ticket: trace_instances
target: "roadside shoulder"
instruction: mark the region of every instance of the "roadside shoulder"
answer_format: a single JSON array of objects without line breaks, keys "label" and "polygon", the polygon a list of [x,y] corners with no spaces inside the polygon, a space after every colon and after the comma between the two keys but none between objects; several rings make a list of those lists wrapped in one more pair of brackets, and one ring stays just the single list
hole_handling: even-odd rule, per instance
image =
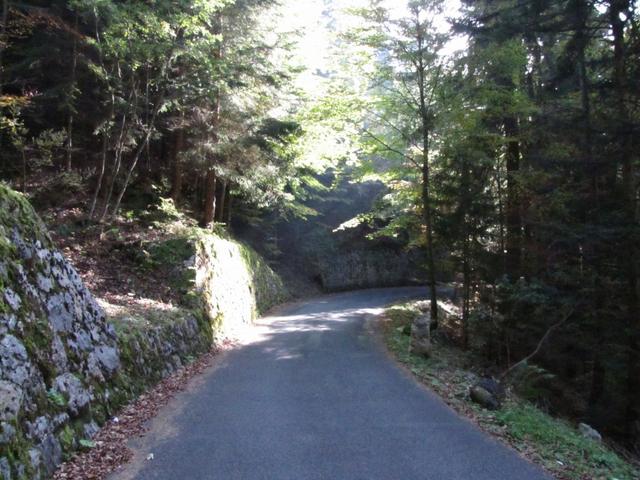
[{"label": "roadside shoulder", "polygon": [[433,342],[433,352],[430,359],[410,353],[410,326],[414,317],[420,312],[416,301],[395,304],[387,308],[383,314],[370,318],[366,329],[383,344],[389,354],[405,372],[436,395],[460,415],[470,420],[482,430],[544,469],[556,478],[575,480],[589,479],[626,480],[640,479],[640,470],[619,455],[606,445],[584,437],[569,422],[552,417],[532,404],[520,398],[508,389],[501,409],[494,411],[487,410],[472,402],[469,396],[470,389],[482,376],[482,361],[470,353],[456,347],[454,343],[438,335]]}]

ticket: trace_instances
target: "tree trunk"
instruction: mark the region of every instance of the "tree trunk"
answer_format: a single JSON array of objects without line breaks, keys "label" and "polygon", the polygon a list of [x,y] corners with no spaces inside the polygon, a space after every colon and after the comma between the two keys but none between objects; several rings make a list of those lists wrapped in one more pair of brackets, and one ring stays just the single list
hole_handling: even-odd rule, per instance
[{"label": "tree trunk", "polygon": [[195,199],[195,212],[201,212],[204,207],[204,203],[203,196],[204,198],[203,189],[203,176],[199,174],[194,174],[194,185],[193,187]]},{"label": "tree trunk", "polygon": [[576,47],[577,73],[580,92],[582,115],[582,148],[584,152],[583,169],[590,183],[590,202],[585,207],[583,213],[583,221],[593,220],[592,214],[598,215],[599,205],[598,185],[600,172],[593,155],[593,135],[590,93],[590,85],[587,67],[586,51],[590,40],[588,33],[588,24],[591,7],[589,3],[584,1],[577,1],[576,6],[575,25]]},{"label": "tree trunk", "polygon": [[[164,88],[156,100],[153,112],[147,125],[145,134],[135,153],[130,166],[127,172],[123,186],[118,196],[112,212],[112,216],[116,216],[118,212],[122,199],[130,182],[133,173],[143,152],[149,143],[158,114],[164,102],[165,92]],[[168,63],[164,68],[168,68]]]},{"label": "tree trunk", "polygon": [[502,163],[498,161],[495,168],[495,175],[497,199],[499,230],[499,238],[502,273],[503,275],[507,275],[506,250],[506,227],[504,194],[502,184],[502,179],[501,170],[503,167]]},{"label": "tree trunk", "polygon": [[22,169],[22,182],[21,189],[23,194],[26,194],[27,172],[27,161],[26,150],[24,146],[21,147]]},{"label": "tree trunk", "polygon": [[[145,167],[143,171],[147,179],[151,169],[151,148],[150,141],[147,141],[145,145],[144,150],[146,161]],[[149,76],[150,66],[148,61],[145,70],[145,98],[149,99],[150,95],[150,81]],[[145,103],[145,124],[150,126],[150,117],[149,104],[148,100]]]},{"label": "tree trunk", "polygon": [[215,217],[217,222],[222,223],[224,222],[224,216],[226,205],[226,200],[227,180],[221,180],[218,195],[216,216]]},{"label": "tree trunk", "polygon": [[[213,164],[207,172],[205,182],[204,206],[201,224],[202,228],[207,228],[215,223],[216,215],[216,202],[217,180]],[[213,129],[212,139],[214,143],[218,143],[219,139],[219,134],[221,103],[221,90],[217,89],[215,97],[212,120],[212,131]],[[222,14],[218,13],[215,20],[214,34],[222,34],[223,24]],[[219,40],[214,55],[215,61],[221,61],[223,57],[222,42],[223,41]],[[218,159],[214,157],[213,160],[214,166]]]},{"label": "tree trunk", "polygon": [[175,135],[175,139],[173,155],[173,166],[172,187],[171,196],[177,206],[181,198],[183,181],[183,163],[181,157],[181,153],[184,148],[184,129],[180,128]]},{"label": "tree trunk", "polygon": [[67,138],[66,161],[66,170],[69,171],[72,169],[73,147],[74,108],[74,103],[76,84],[76,77],[78,57],[78,48],[77,33],[79,21],[79,17],[76,12],[75,17],[74,30],[73,34],[74,38],[73,43],[72,60],[70,80],[70,91],[68,97],[68,108],[69,110],[67,124]]},{"label": "tree trunk", "polygon": [[[8,39],[6,37],[8,16],[9,10],[9,0],[3,0],[2,9],[2,24],[0,30],[0,42],[4,43],[8,43]],[[4,91],[4,48],[0,48],[0,95],[2,95]]]},{"label": "tree trunk", "polygon": [[103,132],[103,142],[101,158],[101,164],[98,178],[88,216],[89,220],[93,219],[95,212],[98,197],[101,190],[104,176],[106,168],[106,161],[108,146],[108,136],[107,132]]},{"label": "tree trunk", "polygon": [[216,192],[217,178],[214,170],[210,168],[206,174],[205,183],[204,208],[201,223],[201,228],[209,228],[214,222],[216,210]]},{"label": "tree trunk", "polygon": [[427,68],[422,53],[424,38],[418,32],[417,39],[420,54],[416,66],[419,96],[419,110],[421,119],[422,163],[422,194],[423,214],[426,233],[427,263],[429,287],[431,303],[430,309],[431,319],[431,327],[434,331],[438,326],[438,314],[437,293],[433,238],[432,206],[430,190],[430,150],[431,120],[432,114],[430,101],[427,97]]},{"label": "tree trunk", "polygon": [[118,175],[120,170],[124,145],[124,140],[128,129],[126,123],[126,114],[123,116],[118,141],[115,148],[114,155],[114,163],[111,180],[109,183],[109,189],[105,198],[104,204],[101,216],[99,222],[104,222],[106,218]]},{"label": "tree trunk", "polygon": [[461,209],[463,226],[463,244],[462,248],[463,264],[463,294],[462,317],[462,346],[467,351],[469,344],[469,333],[468,328],[470,309],[471,269],[471,222],[470,218],[472,214],[471,209],[472,198],[471,197],[471,174],[468,161],[465,155],[462,164],[461,187],[462,192],[461,205]]},{"label": "tree trunk", "polygon": [[520,203],[520,195],[517,176],[520,168],[520,146],[518,138],[519,134],[517,119],[513,117],[506,117],[503,121],[504,129],[507,140],[506,162],[507,178],[506,221],[506,258],[507,274],[513,282],[520,277],[521,273],[522,233],[522,223]]},{"label": "tree trunk", "polygon": [[430,188],[430,180],[428,160],[428,153],[423,160],[422,175],[422,198],[424,213],[424,220],[426,228],[427,256],[427,263],[429,287],[431,302],[431,309],[430,307],[432,329],[436,329],[438,325],[437,294],[436,277],[433,244],[433,233],[431,207]]},{"label": "tree trunk", "polygon": [[230,182],[226,189],[225,208],[225,216],[224,221],[228,229],[232,228],[231,227],[232,204],[233,198],[231,194],[231,188],[232,186]]},{"label": "tree trunk", "polygon": [[605,390],[605,381],[606,375],[604,367],[602,363],[602,355],[600,351],[595,353],[595,356],[592,371],[591,383],[588,406],[589,404],[589,410],[588,414],[590,422],[597,423],[597,420],[600,415],[600,403]]},{"label": "tree trunk", "polygon": [[470,291],[471,277],[469,239],[467,235],[465,237],[463,248],[463,294],[462,317],[462,346],[466,351],[469,347],[469,328],[468,328],[470,308]]},{"label": "tree trunk", "polygon": [[[9,0],[3,0],[2,7],[2,17],[1,19],[2,23],[0,26],[0,43],[5,43],[5,45],[8,45],[8,39],[6,35],[7,29],[8,14]],[[4,48],[0,48],[0,96],[2,96],[4,92]],[[2,144],[4,135],[2,130],[0,130],[0,145]]]},{"label": "tree trunk", "polygon": [[616,109],[615,113],[619,120],[616,135],[619,140],[618,160],[622,167],[622,179],[624,208],[628,225],[632,229],[632,233],[627,235],[625,254],[621,261],[627,277],[627,347],[628,351],[627,370],[627,403],[625,424],[627,429],[627,437],[630,442],[637,442],[640,417],[640,319],[638,313],[638,257],[634,232],[638,227],[635,182],[632,123],[626,100],[627,88],[627,79],[625,33],[625,24],[627,20],[623,20],[622,15],[629,16],[630,0],[610,0],[609,5],[609,17],[613,35],[614,57],[613,84],[616,100]]},{"label": "tree trunk", "polygon": [[130,182],[133,173],[142,154],[148,143],[150,139],[151,133],[151,127],[149,126],[146,134],[138,148],[135,153],[130,166],[125,177],[125,180],[121,189],[118,195],[112,212],[112,216],[115,217],[119,210],[122,200]]}]

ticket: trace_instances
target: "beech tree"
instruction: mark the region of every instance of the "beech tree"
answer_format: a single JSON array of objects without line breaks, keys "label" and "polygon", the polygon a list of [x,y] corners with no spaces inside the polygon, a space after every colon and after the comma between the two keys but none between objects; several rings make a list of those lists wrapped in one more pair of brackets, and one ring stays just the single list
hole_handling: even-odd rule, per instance
[{"label": "beech tree", "polygon": [[362,21],[363,26],[350,35],[351,40],[357,44],[370,48],[376,60],[375,68],[370,75],[370,85],[372,100],[367,110],[374,115],[365,117],[363,135],[373,145],[369,153],[375,155],[380,154],[394,158],[403,169],[407,164],[419,171],[419,178],[422,218],[425,238],[426,262],[431,302],[431,316],[433,328],[437,328],[438,322],[437,292],[436,281],[437,276],[434,249],[434,225],[435,209],[432,188],[432,166],[439,108],[436,102],[444,73],[443,59],[438,55],[444,41],[444,35],[438,32],[435,22],[442,9],[442,1],[424,0],[407,2],[407,14],[396,19],[382,1],[372,1],[369,8],[353,11]]}]

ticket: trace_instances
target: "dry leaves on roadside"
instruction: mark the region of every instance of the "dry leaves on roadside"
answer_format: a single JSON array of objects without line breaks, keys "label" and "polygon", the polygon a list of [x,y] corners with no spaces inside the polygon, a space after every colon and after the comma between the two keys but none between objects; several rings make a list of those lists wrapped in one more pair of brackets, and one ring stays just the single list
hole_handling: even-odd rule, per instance
[{"label": "dry leaves on roadside", "polygon": [[212,363],[214,357],[222,350],[229,348],[229,343],[220,348],[215,349],[165,379],[153,388],[125,407],[104,426],[94,439],[95,447],[85,452],[80,452],[76,454],[68,461],[59,466],[53,476],[54,480],[97,480],[105,478],[111,472],[131,459],[132,453],[127,447],[127,440],[133,437],[142,435],[146,430],[146,424],[169,400],[186,387],[188,382],[192,377],[201,373]]}]

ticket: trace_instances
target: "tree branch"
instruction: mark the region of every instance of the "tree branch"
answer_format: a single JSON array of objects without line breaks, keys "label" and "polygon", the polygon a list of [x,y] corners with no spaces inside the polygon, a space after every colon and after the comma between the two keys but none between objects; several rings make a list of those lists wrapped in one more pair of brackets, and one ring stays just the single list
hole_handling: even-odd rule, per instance
[{"label": "tree branch", "polygon": [[409,135],[400,128],[392,123],[392,122],[384,118],[381,114],[374,111],[375,110],[366,109],[367,113],[368,113],[374,116],[379,120],[385,125],[390,128],[396,132],[401,136],[404,141],[414,146],[415,146]]},{"label": "tree branch", "polygon": [[410,162],[417,167],[421,166],[411,157],[407,155],[403,152],[387,144],[386,142],[375,135],[368,130],[364,129],[364,133],[372,138],[376,142],[378,143],[389,151],[395,153],[399,155]]},{"label": "tree branch", "polygon": [[553,331],[557,329],[563,325],[573,314],[575,310],[575,305],[569,311],[561,320],[551,326],[545,333],[532,353],[516,363],[509,368],[500,376],[500,381],[504,380],[507,376],[520,366],[526,363],[538,354],[542,347],[549,337]]}]

